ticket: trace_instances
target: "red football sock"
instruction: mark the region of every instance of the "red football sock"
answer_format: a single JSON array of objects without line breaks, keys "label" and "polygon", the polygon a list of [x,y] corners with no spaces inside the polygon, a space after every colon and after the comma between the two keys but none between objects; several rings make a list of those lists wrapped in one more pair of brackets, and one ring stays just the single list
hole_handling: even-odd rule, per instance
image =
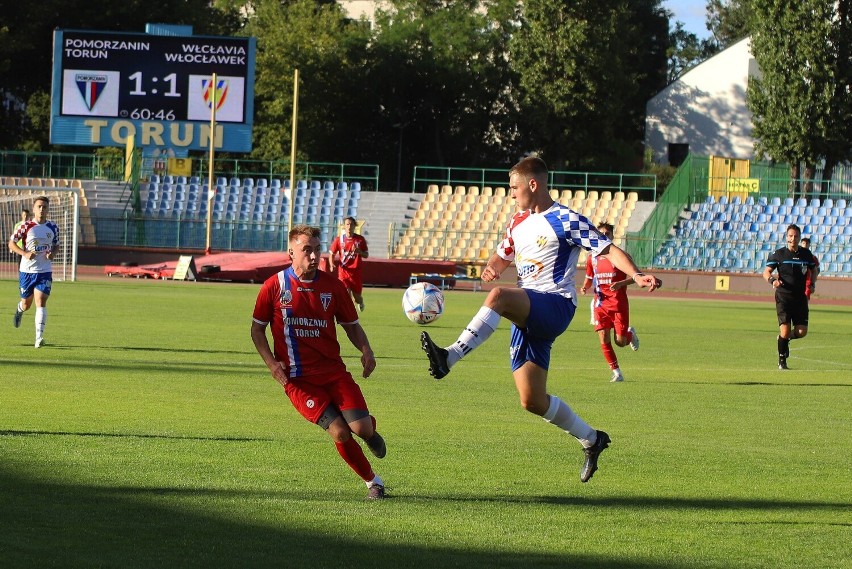
[{"label": "red football sock", "polygon": [[335,444],[339,454],[348,465],[366,482],[371,481],[375,476],[370,464],[363,452],[360,446],[352,436],[346,442],[342,443],[336,442]]},{"label": "red football sock", "polygon": [[619,366],[616,354],[612,344],[610,343],[604,343],[600,345],[605,359],[612,370],[619,369]]}]

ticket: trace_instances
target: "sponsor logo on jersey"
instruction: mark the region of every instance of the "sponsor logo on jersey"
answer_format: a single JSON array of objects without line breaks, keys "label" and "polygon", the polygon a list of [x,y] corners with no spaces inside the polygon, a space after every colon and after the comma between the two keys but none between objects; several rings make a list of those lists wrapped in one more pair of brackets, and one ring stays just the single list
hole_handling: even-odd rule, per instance
[{"label": "sponsor logo on jersey", "polygon": [[543,248],[547,243],[547,237],[543,235],[540,235],[536,240],[536,242],[539,248]]},{"label": "sponsor logo on jersey", "polygon": [[516,259],[517,274],[519,279],[536,279],[543,270],[544,266],[540,261],[533,259],[522,258],[520,259]]}]

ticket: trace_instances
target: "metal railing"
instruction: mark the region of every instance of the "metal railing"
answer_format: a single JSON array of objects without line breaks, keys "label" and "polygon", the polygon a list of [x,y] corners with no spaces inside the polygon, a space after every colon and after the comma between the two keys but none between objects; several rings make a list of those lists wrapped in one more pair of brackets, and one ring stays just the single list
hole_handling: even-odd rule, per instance
[{"label": "metal railing", "polygon": [[[550,189],[563,190],[604,191],[629,193],[636,192],[641,201],[654,201],[657,197],[656,175],[650,174],[556,171],[550,171],[548,185]],[[425,193],[430,185],[471,186],[496,188],[508,186],[508,169],[469,168],[426,166],[415,166],[412,181],[412,193]]]},{"label": "metal railing", "polygon": [[[0,176],[17,177],[122,181],[125,177],[125,162],[122,154],[105,156],[94,153],[89,154],[48,152],[31,152],[2,150],[0,154]],[[363,191],[378,191],[379,165],[373,164],[318,162],[296,162],[296,179],[310,180],[359,182]],[[214,161],[214,177],[265,178],[290,179],[290,160],[262,160],[219,158]],[[192,175],[207,180],[208,161],[197,156],[193,161]],[[133,164],[133,180],[142,175],[138,155]]]},{"label": "metal railing", "polygon": [[81,154],[42,152],[28,152],[1,150],[0,155],[0,175],[18,177],[90,180],[98,179],[115,180],[121,180],[124,176],[124,161],[113,156],[102,156],[95,154]]},{"label": "metal railing", "polygon": [[[97,239],[96,245],[100,247],[136,247],[148,249],[190,250],[203,250],[206,246],[207,219],[198,216],[178,215],[171,217],[158,217],[139,215],[127,211],[119,215],[99,215],[88,219],[95,228]],[[289,226],[285,218],[278,222],[266,222],[243,220],[221,220],[212,222],[211,233],[212,250],[221,251],[286,251]],[[338,219],[319,226],[323,236],[321,247],[326,251],[338,232]]]}]

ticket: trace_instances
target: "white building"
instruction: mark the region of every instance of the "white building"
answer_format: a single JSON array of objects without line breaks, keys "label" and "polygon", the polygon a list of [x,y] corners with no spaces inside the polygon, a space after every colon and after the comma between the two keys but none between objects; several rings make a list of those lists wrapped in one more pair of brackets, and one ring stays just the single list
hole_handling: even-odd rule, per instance
[{"label": "white building", "polygon": [[745,38],[688,71],[650,100],[646,107],[646,121],[645,144],[647,149],[652,149],[655,162],[679,166],[689,152],[697,155],[749,159],[754,159],[754,148],[752,116],[746,105],[748,77],[759,73],[756,62],[750,53],[749,38]]}]

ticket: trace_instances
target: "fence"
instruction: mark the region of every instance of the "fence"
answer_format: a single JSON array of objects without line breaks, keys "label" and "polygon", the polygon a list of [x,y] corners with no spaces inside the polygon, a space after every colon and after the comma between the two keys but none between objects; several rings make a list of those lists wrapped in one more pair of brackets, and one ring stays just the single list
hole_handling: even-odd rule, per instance
[{"label": "fence", "polygon": [[[641,201],[654,201],[657,197],[656,175],[647,174],[556,171],[549,171],[548,188],[559,190],[569,189],[573,191],[580,190],[586,191],[637,193]],[[508,169],[468,168],[455,167],[415,166],[412,183],[412,193],[425,193],[430,185],[447,186],[475,186],[480,188],[489,187],[508,187]]]},{"label": "fence", "polygon": [[[122,181],[125,177],[125,164],[123,153],[111,155],[12,151],[0,151],[0,175],[11,177],[30,177],[64,179]],[[297,179],[325,181],[358,181],[364,191],[378,191],[379,166],[375,164],[317,162],[297,162],[295,170]],[[214,160],[214,177],[237,178],[250,177],[270,180],[274,178],[289,179],[290,171],[290,160],[261,160],[218,158]],[[208,180],[208,162],[203,156],[192,159],[192,175],[203,180]],[[133,164],[135,179],[140,175],[139,164]]]}]

